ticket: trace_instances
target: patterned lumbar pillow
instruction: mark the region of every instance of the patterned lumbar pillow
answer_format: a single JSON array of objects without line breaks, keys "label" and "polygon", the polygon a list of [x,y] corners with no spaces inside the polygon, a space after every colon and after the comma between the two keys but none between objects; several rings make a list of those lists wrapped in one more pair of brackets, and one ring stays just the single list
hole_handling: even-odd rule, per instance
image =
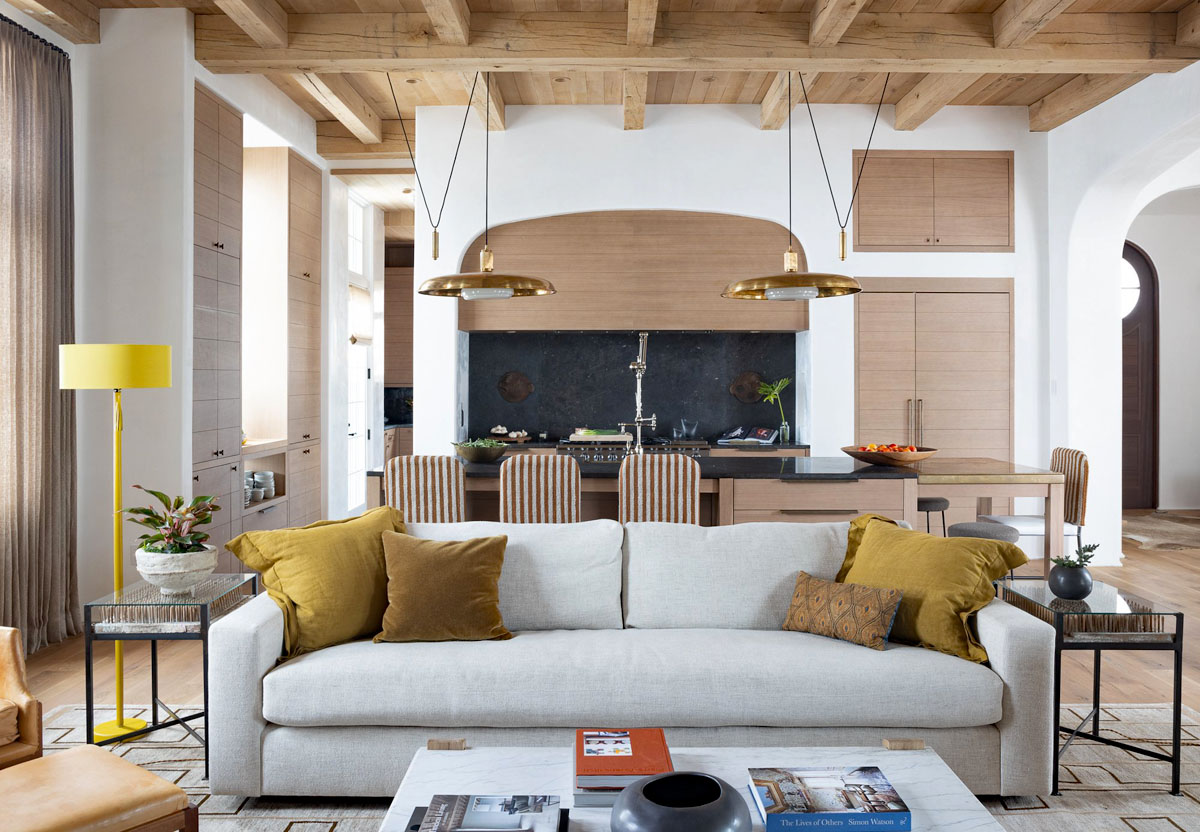
[{"label": "patterned lumbar pillow", "polygon": [[783,626],[784,630],[804,632],[838,639],[880,650],[884,649],[903,594],[898,590],[837,583],[816,578],[804,572],[799,572],[791,604]]}]

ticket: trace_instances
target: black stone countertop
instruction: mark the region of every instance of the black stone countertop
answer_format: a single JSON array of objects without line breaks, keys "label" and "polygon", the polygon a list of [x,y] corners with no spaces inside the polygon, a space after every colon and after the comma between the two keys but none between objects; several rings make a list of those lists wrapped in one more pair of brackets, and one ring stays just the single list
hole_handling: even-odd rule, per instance
[{"label": "black stone countertop", "polygon": [[[865,465],[848,457],[726,458],[705,457],[697,460],[700,466],[702,479],[730,478],[735,479],[777,479],[787,481],[856,481],[862,479],[896,479],[915,478],[919,475],[915,469]],[[617,478],[620,466],[619,462],[584,462],[579,464],[583,478]],[[465,463],[465,476],[476,478],[495,478],[499,476],[502,461],[494,463]]]},{"label": "black stone countertop", "polygon": [[[729,450],[744,451],[748,453],[759,453],[782,450],[804,450],[809,449],[811,445],[798,443],[762,445],[722,445],[712,442],[709,447],[710,450]],[[524,443],[511,443],[512,449],[557,448],[561,444],[560,440],[550,440],[542,441],[534,439]],[[588,443],[582,442],[577,442],[573,445],[581,447]],[[597,444],[602,444],[603,437],[598,437]],[[386,427],[393,427],[397,425],[386,425]],[[411,427],[410,424],[403,427]]]}]

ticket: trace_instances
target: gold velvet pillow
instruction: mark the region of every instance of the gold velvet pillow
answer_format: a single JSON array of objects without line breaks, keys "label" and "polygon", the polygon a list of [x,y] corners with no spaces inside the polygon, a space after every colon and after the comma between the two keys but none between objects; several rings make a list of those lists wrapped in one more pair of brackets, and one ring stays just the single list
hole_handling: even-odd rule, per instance
[{"label": "gold velvet pillow", "polygon": [[405,530],[401,513],[385,505],[344,521],[322,521],[302,528],[245,532],[226,545],[249,568],[259,571],[269,596],[281,607],[285,618],[285,658],[378,633],[387,603],[382,533]]},{"label": "gold velvet pillow", "polygon": [[846,574],[853,564],[858,549],[861,544],[863,536],[868,525],[873,521],[877,520],[898,527],[896,521],[882,515],[868,513],[859,516],[852,521],[849,528],[846,554],[842,565],[835,579],[838,582],[844,582]]},{"label": "gold velvet pillow", "polygon": [[884,649],[902,598],[901,591],[894,589],[882,589],[852,584],[841,584],[816,578],[804,572],[799,572],[791,604],[783,626],[784,630],[804,632],[843,640],[878,650]]},{"label": "gold velvet pillow", "polygon": [[415,642],[500,640],[513,638],[503,623],[498,600],[498,586],[507,540],[504,535],[463,541],[435,541],[387,531],[382,535],[387,575],[387,606],[383,616],[383,631],[374,638],[376,642]]},{"label": "gold velvet pillow", "polygon": [[1016,545],[1002,541],[967,538],[945,538],[899,528],[891,523],[875,520],[866,524],[860,543],[844,578],[845,583],[900,590],[903,594],[891,636],[892,641],[906,642],[978,662],[987,661],[987,653],[974,636],[969,619],[996,596],[992,582],[1028,560]]}]

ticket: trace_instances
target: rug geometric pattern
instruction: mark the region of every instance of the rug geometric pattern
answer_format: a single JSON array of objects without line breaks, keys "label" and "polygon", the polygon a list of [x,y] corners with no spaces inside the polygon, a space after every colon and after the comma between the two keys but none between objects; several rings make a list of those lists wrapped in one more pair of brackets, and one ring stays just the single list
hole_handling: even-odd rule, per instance
[{"label": "rug geometric pattern", "polygon": [[[1169,795],[1170,764],[1146,759],[1120,749],[1082,740],[1073,743],[1060,766],[1061,796],[1038,798],[983,798],[984,804],[1008,832],[1200,832],[1200,714],[1185,706],[1183,724],[1182,796]],[[135,742],[113,747],[112,751],[182,787],[199,807],[201,832],[377,832],[390,800],[383,798],[348,799],[242,798],[209,794],[203,775],[203,751],[182,728],[163,729]],[[1120,705],[1104,707],[1101,720],[1102,734],[1170,752],[1171,713],[1167,705]],[[66,705],[48,712],[44,720],[44,743],[49,754],[84,742],[85,711],[82,705]],[[1078,725],[1088,708],[1069,704],[1063,708],[1062,724]],[[127,706],[126,715],[148,718],[145,707]],[[112,719],[115,714],[97,708],[97,721]],[[196,708],[180,707],[181,714],[193,713]]]}]

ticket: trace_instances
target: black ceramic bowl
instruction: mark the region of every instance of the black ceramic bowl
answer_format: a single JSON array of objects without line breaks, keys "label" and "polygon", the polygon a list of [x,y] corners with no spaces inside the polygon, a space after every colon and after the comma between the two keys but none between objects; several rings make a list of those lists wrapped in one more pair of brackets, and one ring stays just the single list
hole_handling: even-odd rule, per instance
[{"label": "black ceramic bowl", "polygon": [[738,791],[721,779],[701,772],[673,772],[645,778],[630,785],[620,793],[613,807],[611,818],[611,832],[750,832],[752,825],[748,807]]}]

